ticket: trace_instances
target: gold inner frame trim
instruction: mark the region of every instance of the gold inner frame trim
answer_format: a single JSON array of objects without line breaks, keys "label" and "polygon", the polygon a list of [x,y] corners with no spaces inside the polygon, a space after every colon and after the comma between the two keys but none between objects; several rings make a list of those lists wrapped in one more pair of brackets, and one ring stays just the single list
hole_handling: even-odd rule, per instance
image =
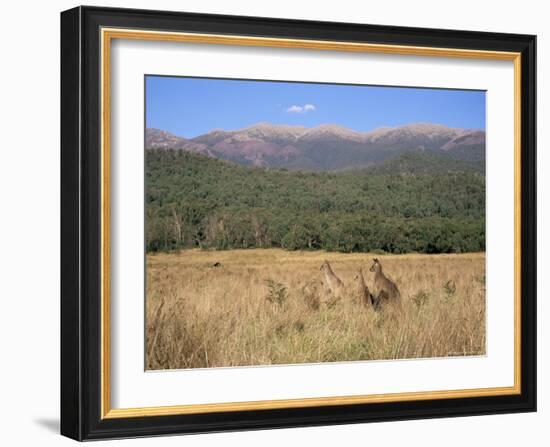
[{"label": "gold inner frame trim", "polygon": [[[521,393],[521,208],[521,53],[433,47],[426,47],[295,39],[153,31],[112,28],[101,28],[101,36],[101,202],[101,369],[100,373],[101,393],[101,419],[240,411],[271,409],[301,408],[372,403],[512,395]],[[313,398],[270,400],[130,408],[111,408],[110,329],[110,127],[110,97],[111,43],[113,39],[119,39],[245,46],[368,53],[437,57],[445,57],[513,61],[514,65],[514,270],[515,287],[514,292],[514,385],[509,387],[484,388],[344,396],[332,396]]]}]

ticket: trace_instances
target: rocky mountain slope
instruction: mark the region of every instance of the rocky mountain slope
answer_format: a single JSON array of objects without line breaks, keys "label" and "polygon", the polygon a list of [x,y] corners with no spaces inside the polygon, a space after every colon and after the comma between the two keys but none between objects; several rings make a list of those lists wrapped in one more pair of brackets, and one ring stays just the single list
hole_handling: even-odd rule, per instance
[{"label": "rocky mountain slope", "polygon": [[441,125],[420,123],[396,127],[381,128],[368,132],[359,132],[333,124],[326,124],[311,128],[301,126],[277,125],[266,123],[260,123],[243,129],[233,131],[215,130],[191,139],[183,138],[162,130],[150,128],[146,130],[146,149],[175,149],[209,156],[250,166],[282,168],[297,170],[330,171],[371,166],[404,153],[415,152],[439,154],[458,160],[483,164],[485,160],[485,131],[479,130],[452,128]]}]

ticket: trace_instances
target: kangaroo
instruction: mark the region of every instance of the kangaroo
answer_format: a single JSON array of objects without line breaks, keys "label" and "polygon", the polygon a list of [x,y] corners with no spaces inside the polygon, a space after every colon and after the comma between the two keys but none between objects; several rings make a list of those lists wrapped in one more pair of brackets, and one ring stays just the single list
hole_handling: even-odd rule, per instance
[{"label": "kangaroo", "polygon": [[325,260],[320,269],[324,273],[326,285],[330,292],[332,292],[335,296],[339,296],[343,292],[344,284],[341,279],[336,276],[331,267],[328,261]]},{"label": "kangaroo", "polygon": [[374,307],[375,302],[373,297],[369,290],[368,286],[366,285],[362,271],[362,269],[359,269],[355,277],[357,283],[358,295],[360,302],[367,306],[371,305]]},{"label": "kangaroo", "polygon": [[379,307],[382,300],[389,301],[400,302],[400,293],[395,283],[385,276],[382,270],[382,266],[377,258],[374,258],[370,271],[375,273],[374,278],[374,301],[375,307]]}]

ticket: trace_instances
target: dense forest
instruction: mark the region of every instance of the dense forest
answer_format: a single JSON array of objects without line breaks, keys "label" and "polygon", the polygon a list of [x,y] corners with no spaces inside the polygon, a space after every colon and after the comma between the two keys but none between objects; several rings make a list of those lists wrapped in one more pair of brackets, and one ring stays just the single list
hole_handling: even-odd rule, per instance
[{"label": "dense forest", "polygon": [[447,156],[425,153],[408,153],[369,168],[336,172],[309,172],[247,167],[179,150],[146,150],[146,250],[150,252],[196,247],[220,249],[281,247],[288,250],[313,249],[347,252],[381,251],[395,253],[419,252],[428,253],[451,253],[485,251],[485,187],[484,166],[480,163],[454,160]]}]

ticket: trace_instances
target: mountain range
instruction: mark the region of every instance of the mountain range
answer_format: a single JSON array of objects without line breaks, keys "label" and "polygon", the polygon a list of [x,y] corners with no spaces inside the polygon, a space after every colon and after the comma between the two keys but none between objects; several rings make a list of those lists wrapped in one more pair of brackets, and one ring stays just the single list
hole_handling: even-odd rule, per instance
[{"label": "mountain range", "polygon": [[145,146],[147,150],[165,150],[170,149],[181,150],[237,163],[241,165],[296,170],[329,171],[369,167],[409,152],[441,155],[451,159],[483,166],[485,161],[485,134],[484,130],[455,128],[437,124],[420,123],[394,127],[386,127],[367,132],[360,132],[334,124],[326,124],[315,127],[310,127],[260,123],[240,130],[229,131],[216,129],[202,135],[189,139],[172,134],[163,130],[151,128],[146,129]]}]

